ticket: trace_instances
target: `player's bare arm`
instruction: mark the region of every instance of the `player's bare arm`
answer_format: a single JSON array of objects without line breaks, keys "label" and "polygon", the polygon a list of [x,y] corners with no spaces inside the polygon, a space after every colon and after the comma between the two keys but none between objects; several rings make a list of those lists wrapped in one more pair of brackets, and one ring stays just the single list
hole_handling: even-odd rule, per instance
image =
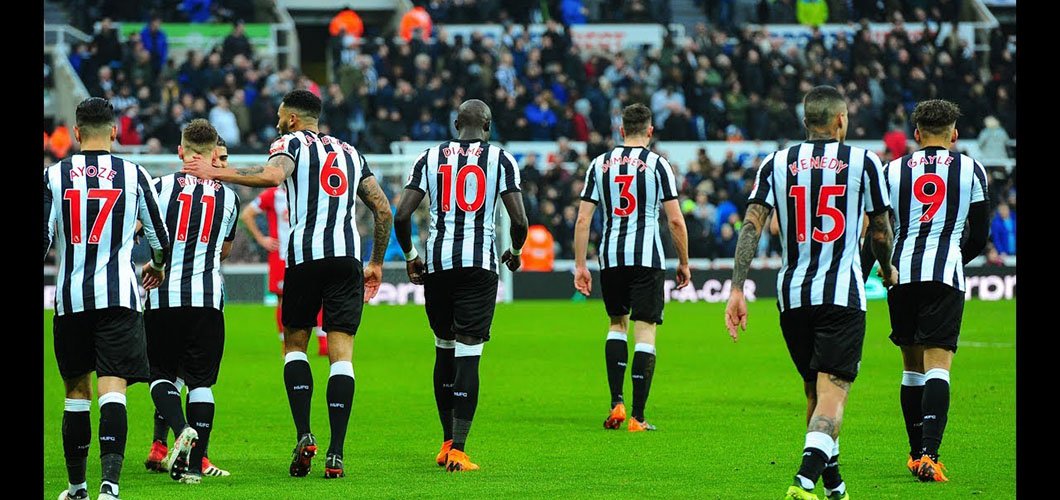
[{"label": "player's bare arm", "polygon": [[233,241],[227,241],[223,243],[220,257],[221,261],[225,261],[231,253],[233,245]]},{"label": "player's bare arm", "polygon": [[886,210],[880,213],[870,216],[868,235],[872,250],[880,267],[880,273],[883,279],[883,284],[887,287],[897,284],[898,278],[897,269],[892,266],[891,261],[894,238],[890,218],[890,211]]},{"label": "player's bare arm", "polygon": [[52,203],[52,193],[45,176],[43,187],[43,218],[45,226],[44,229],[43,252],[43,258],[46,258],[53,239],[54,231],[54,213]]},{"label": "player's bare arm", "polygon": [[576,262],[574,284],[575,288],[582,294],[587,296],[591,293],[592,285],[592,278],[586,266],[586,259],[589,236],[589,227],[596,207],[595,203],[582,200],[579,205],[579,209],[575,229],[575,258]]},{"label": "player's bare arm", "polygon": [[249,204],[242,209],[240,216],[240,220],[246,229],[260,246],[270,252],[277,251],[279,247],[279,242],[274,238],[269,237],[262,233],[256,222],[257,213],[252,205]]},{"label": "player's bare arm", "polygon": [[391,228],[393,220],[389,202],[385,194],[374,177],[369,177],[361,181],[357,192],[358,196],[372,212],[374,216],[373,249],[370,261],[364,270],[365,293],[364,297],[365,303],[375,296],[381,283],[383,261],[389,241]]},{"label": "player's bare arm", "polygon": [[663,206],[668,220],[668,224],[673,241],[676,248],[679,260],[679,264],[676,273],[677,289],[681,289],[687,286],[690,282],[690,272],[688,260],[688,238],[686,225],[677,199],[664,201]]},{"label": "player's bare arm", "polygon": [[423,275],[425,271],[425,266],[423,260],[416,252],[412,242],[412,215],[423,200],[425,194],[418,190],[405,188],[402,194],[394,220],[394,227],[397,239],[405,255],[407,271],[410,281],[415,284],[423,284]]},{"label": "player's bare arm", "polygon": [[733,267],[733,274],[729,299],[726,309],[726,326],[734,343],[738,340],[737,325],[746,332],[747,316],[746,300],[743,293],[743,287],[763,229],[768,221],[772,209],[762,204],[753,203],[748,206],[744,221],[739,234]]},{"label": "player's bare arm", "polygon": [[501,262],[503,263],[513,272],[519,269],[521,265],[521,250],[524,245],[528,232],[528,222],[523,204],[521,192],[516,191],[502,195],[502,200],[510,220],[510,234],[512,242],[512,248],[505,251],[501,258]]},{"label": "player's bare arm", "polygon": [[239,168],[217,168],[213,167],[210,160],[194,154],[191,158],[185,158],[182,172],[204,179],[209,179],[252,187],[274,187],[279,185],[294,172],[295,166],[294,160],[290,156],[279,154],[270,158],[265,165]]}]

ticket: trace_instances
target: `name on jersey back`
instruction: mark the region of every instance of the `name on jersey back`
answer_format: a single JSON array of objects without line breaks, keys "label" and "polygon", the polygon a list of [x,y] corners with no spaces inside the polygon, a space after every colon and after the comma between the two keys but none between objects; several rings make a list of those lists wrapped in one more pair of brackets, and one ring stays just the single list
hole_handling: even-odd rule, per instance
[{"label": "name on jersey back", "polygon": [[792,174],[796,175],[799,171],[803,171],[813,169],[823,169],[834,170],[837,175],[849,166],[847,163],[837,158],[822,156],[815,156],[807,158],[803,158],[791,163],[788,167]]}]

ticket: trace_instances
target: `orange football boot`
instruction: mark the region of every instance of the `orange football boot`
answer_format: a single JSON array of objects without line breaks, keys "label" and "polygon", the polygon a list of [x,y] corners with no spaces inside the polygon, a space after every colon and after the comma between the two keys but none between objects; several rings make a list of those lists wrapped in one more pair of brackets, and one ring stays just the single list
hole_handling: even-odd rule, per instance
[{"label": "orange football boot", "polygon": [[604,429],[619,429],[622,422],[626,421],[627,415],[624,403],[618,403],[612,408],[608,417],[604,423]]},{"label": "orange football boot", "polygon": [[631,432],[656,431],[656,427],[653,425],[645,421],[640,421],[635,418],[629,418],[628,431]]},{"label": "orange football boot", "polygon": [[909,457],[907,463],[907,467],[913,476],[918,476],[918,471],[920,467],[920,459],[914,459],[911,457]]},{"label": "orange football boot", "polygon": [[452,447],[453,440],[451,439],[443,442],[441,449],[436,458],[436,462],[438,466],[446,466],[447,462],[447,457]]},{"label": "orange football boot", "polygon": [[923,455],[920,460],[920,464],[917,475],[918,479],[923,482],[947,482],[948,478],[943,473],[945,466],[940,462],[933,461],[929,455]]},{"label": "orange football boot", "polygon": [[446,470],[450,472],[469,471],[479,470],[479,465],[472,463],[466,453],[460,450],[451,449],[447,455]]},{"label": "orange football boot", "polygon": [[163,468],[162,463],[168,453],[168,448],[165,442],[156,440],[152,442],[151,448],[147,459],[145,462],[145,466],[148,470],[156,472],[163,472],[167,471]]}]

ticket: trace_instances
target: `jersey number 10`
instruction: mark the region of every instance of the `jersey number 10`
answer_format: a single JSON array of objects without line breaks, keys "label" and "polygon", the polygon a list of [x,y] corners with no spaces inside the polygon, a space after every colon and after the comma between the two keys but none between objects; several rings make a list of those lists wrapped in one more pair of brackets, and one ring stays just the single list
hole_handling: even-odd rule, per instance
[{"label": "jersey number 10", "polygon": [[[485,200],[486,174],[480,166],[473,164],[468,164],[459,168],[456,177],[456,200],[458,208],[465,212],[477,212],[483,205]],[[447,212],[451,210],[451,206],[453,175],[453,166],[449,164],[439,165],[439,171],[441,175],[442,211]],[[469,175],[475,177],[475,193],[473,201],[468,202],[466,188]]]}]

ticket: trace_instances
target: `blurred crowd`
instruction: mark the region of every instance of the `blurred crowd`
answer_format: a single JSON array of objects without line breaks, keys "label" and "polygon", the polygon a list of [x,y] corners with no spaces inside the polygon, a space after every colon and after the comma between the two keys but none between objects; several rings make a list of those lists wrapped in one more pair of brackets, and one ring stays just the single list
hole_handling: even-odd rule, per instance
[{"label": "blurred crowd", "polygon": [[[815,1],[830,7],[828,20],[863,20],[853,39],[837,38],[830,44],[816,28],[804,48],[773,41],[756,21],[787,22],[787,8],[798,10],[803,1],[704,0],[701,4],[716,22],[697,25],[683,41],[665,37],[662,47],[610,52],[580,49],[572,43],[569,14],[577,13],[591,21],[614,19],[636,5],[652,7],[657,1],[534,1],[531,17],[553,12],[541,37],[531,37],[521,18],[504,13],[519,3],[475,0],[418,2],[432,34],[414,28],[401,36],[349,32],[340,26],[330,41],[331,81],[318,83],[295,68],[274,68],[272,60],[255,53],[242,20],[253,16],[255,2],[206,1],[207,20],[231,20],[231,32],[209,51],[191,51],[178,60],[170,55],[163,20],[187,18],[192,1],[148,19],[141,29],[123,38],[106,16],[92,30],[92,41],[71,46],[70,60],[91,94],[110,98],[118,113],[118,143],[152,153],[174,152],[183,126],[194,118],[209,118],[234,154],[261,151],[275,136],[276,109],[285,92],[306,87],[324,100],[321,131],[342,138],[367,153],[390,153],[390,142],[411,140],[438,141],[452,137],[456,106],[466,98],[482,98],[493,108],[493,141],[546,141],[543,158],[523,158],[524,195],[531,221],[547,226],[557,243],[557,258],[572,258],[573,225],[583,172],[591,158],[619,143],[620,108],[637,101],[651,105],[656,138],[664,152],[666,141],[800,140],[803,136],[801,98],[813,85],[835,84],[850,102],[849,139],[884,139],[880,152],[885,161],[905,153],[912,131],[908,117],[917,102],[936,97],[955,101],[963,111],[958,130],[964,142],[978,139],[982,156],[1008,158],[1007,141],[1016,135],[1015,43],[997,30],[990,40],[989,58],[977,53],[955,34],[939,38],[940,26],[956,18],[957,1]],[[674,167],[684,176],[681,203],[690,229],[692,257],[730,257],[734,248],[751,176],[762,157],[730,155],[720,164],[703,155]],[[462,15],[496,5],[505,27],[500,38],[449,36],[443,22],[476,21]],[[998,211],[995,226],[1014,232],[1015,194],[1010,175],[999,175],[991,194]],[[75,149],[66,125],[61,124],[45,136],[46,163]],[[889,21],[893,28],[878,44],[871,35],[866,21]],[[113,14],[133,2],[91,2],[100,15]],[[991,245],[1000,254],[1014,254],[1015,238],[1002,238]],[[392,199],[401,191],[400,177],[383,183]],[[779,242],[763,238],[761,254],[776,253]],[[923,36],[911,37],[906,28],[912,24],[925,27]],[[586,153],[578,153],[568,141],[585,141]],[[136,15],[158,12],[145,2]]]}]

